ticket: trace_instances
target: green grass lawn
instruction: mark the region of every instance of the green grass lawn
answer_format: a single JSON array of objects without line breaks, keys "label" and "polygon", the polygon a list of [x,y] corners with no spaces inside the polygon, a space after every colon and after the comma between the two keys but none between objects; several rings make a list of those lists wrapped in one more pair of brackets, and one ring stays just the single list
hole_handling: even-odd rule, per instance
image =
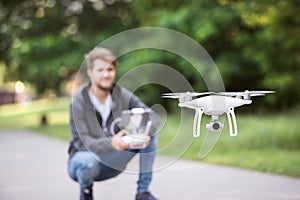
[{"label": "green grass lawn", "polygon": [[40,123],[41,117],[42,115],[46,114],[48,121],[51,126],[56,125],[66,125],[68,122],[68,108],[69,100],[66,98],[62,98],[58,99],[44,99],[35,101],[30,103],[18,104],[12,104],[8,105],[0,106],[0,128],[15,128],[34,127],[38,127]]},{"label": "green grass lawn", "polygon": [[[300,131],[298,130],[300,114],[296,112],[273,115],[240,115],[237,110],[239,136],[235,137],[230,137],[228,131],[228,125],[226,120],[224,130],[220,133],[207,133],[203,125],[211,120],[204,116],[201,136],[198,138],[192,138],[192,124],[193,112],[182,112],[178,109],[178,113],[169,114],[159,134],[159,142],[158,153],[174,156],[179,156],[188,159],[239,167],[255,170],[286,175],[300,178]],[[65,140],[69,140],[70,136],[68,124],[68,109],[69,99],[51,99],[49,100],[40,100],[25,104],[0,106],[0,128],[5,129],[20,129],[27,128],[47,135]],[[204,144],[211,144],[212,150],[202,159],[199,158],[199,151]],[[49,125],[45,126],[39,125],[42,114],[46,114]]]}]

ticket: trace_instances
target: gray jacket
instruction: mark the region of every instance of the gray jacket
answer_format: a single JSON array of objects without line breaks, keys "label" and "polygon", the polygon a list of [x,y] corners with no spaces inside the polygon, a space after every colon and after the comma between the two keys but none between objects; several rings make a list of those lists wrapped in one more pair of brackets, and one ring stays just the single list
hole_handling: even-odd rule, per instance
[{"label": "gray jacket", "polygon": [[[102,120],[100,115],[96,113],[96,111],[90,99],[88,94],[88,90],[90,86],[90,83],[87,83],[77,91],[73,97],[72,101],[70,105],[70,127],[72,135],[70,143],[69,152],[71,157],[75,152],[80,151],[84,151],[88,150],[94,152],[98,154],[104,153],[113,149],[110,140],[112,134],[109,129],[102,129],[99,122]],[[148,108],[145,104],[140,101],[138,97],[137,97],[129,91],[122,87],[116,84],[113,89],[111,93],[112,99],[112,111],[107,121],[107,127],[110,127],[111,123],[117,118],[120,117],[123,110],[128,110],[134,108]],[[150,131],[150,135],[156,134],[156,130],[160,124],[158,116],[153,112],[151,114],[152,126]]]}]

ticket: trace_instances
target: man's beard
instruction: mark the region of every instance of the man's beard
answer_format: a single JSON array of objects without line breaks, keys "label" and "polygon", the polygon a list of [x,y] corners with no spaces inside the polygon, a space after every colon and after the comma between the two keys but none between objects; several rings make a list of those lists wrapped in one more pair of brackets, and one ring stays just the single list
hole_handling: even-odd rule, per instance
[{"label": "man's beard", "polygon": [[101,86],[103,85],[97,84],[97,88],[103,91],[108,92],[112,90],[113,86],[113,83],[112,85],[107,87],[105,87]]}]

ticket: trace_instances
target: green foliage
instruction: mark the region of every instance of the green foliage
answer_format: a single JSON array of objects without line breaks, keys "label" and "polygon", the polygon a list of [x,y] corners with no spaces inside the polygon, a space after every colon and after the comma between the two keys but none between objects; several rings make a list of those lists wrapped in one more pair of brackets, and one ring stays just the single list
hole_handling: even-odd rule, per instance
[{"label": "green foliage", "polygon": [[[112,5],[95,3],[80,1],[57,1],[53,0],[41,1],[34,1],[26,0],[21,2],[15,1],[5,1],[0,3],[0,17],[1,27],[0,36],[1,40],[0,49],[0,60],[6,62],[6,67],[5,80],[10,81],[22,80],[30,83],[35,86],[38,94],[42,94],[50,88],[60,94],[60,86],[62,82],[79,69],[79,67],[83,60],[83,55],[103,39],[122,30],[121,21],[123,16],[121,12],[128,3],[124,2],[117,2]],[[99,38],[99,32],[103,33]]]},{"label": "green foliage", "polygon": [[[1,1],[0,6],[0,40],[0,61],[6,64],[5,80],[22,80],[32,83],[41,95],[47,88],[54,89],[59,93],[59,86],[63,80],[79,68],[85,53],[107,38],[122,31],[137,27],[156,26],[173,29],[189,36],[201,44],[208,52],[216,63],[221,74],[227,90],[264,89],[277,90],[276,94],[261,101],[260,105],[266,104],[275,109],[285,109],[297,105],[300,99],[300,91],[297,86],[300,73],[299,39],[300,31],[300,17],[298,13],[299,1],[295,0],[285,1],[266,0],[256,1],[206,0],[174,1],[161,0],[147,1],[57,1],[53,0],[37,1],[26,0],[21,2],[17,1]],[[122,60],[123,72],[147,61],[155,61],[172,67],[184,74],[196,90],[207,90],[200,77],[195,77],[192,69],[185,60],[164,52],[152,52],[148,54],[142,52],[130,54]],[[152,99],[165,90],[161,89],[157,92],[148,88],[146,99]]]},{"label": "green foliage", "polygon": [[[135,1],[139,6],[134,7],[138,12],[143,24],[150,26],[161,26],[177,30],[190,36],[198,41],[205,48],[215,61],[222,75],[227,90],[233,90],[256,89],[265,88],[277,91],[276,96],[266,102],[277,109],[290,107],[298,103],[300,97],[296,82],[300,74],[299,71],[300,62],[299,55],[299,49],[300,41],[298,36],[300,32],[299,26],[300,20],[297,10],[299,6],[299,2],[295,0],[278,2],[273,0],[255,1],[240,1],[220,0],[216,1],[194,0],[187,2],[182,1],[170,3],[166,1],[162,0],[149,3],[142,4]],[[147,12],[146,9],[155,5],[153,12]]]},{"label": "green foliage", "polygon": [[46,35],[39,38],[29,38],[23,41],[19,48],[13,49],[10,55],[15,65],[19,66],[18,67],[19,79],[21,80],[30,82],[35,84],[38,94],[42,93],[47,89],[53,89],[59,93],[60,83],[67,78],[78,69],[78,63],[82,62],[83,56],[83,52],[84,46],[81,46],[77,43],[63,36],[57,37],[53,35]]}]

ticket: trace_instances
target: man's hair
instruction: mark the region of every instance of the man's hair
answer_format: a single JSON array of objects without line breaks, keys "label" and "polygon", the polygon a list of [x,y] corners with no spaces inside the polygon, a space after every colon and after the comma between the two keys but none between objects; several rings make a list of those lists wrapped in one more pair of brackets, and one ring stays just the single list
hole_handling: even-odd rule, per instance
[{"label": "man's hair", "polygon": [[100,47],[96,47],[87,54],[85,56],[87,67],[88,68],[92,68],[94,60],[99,59],[109,62],[116,67],[117,65],[117,59],[112,52],[108,49]]}]

